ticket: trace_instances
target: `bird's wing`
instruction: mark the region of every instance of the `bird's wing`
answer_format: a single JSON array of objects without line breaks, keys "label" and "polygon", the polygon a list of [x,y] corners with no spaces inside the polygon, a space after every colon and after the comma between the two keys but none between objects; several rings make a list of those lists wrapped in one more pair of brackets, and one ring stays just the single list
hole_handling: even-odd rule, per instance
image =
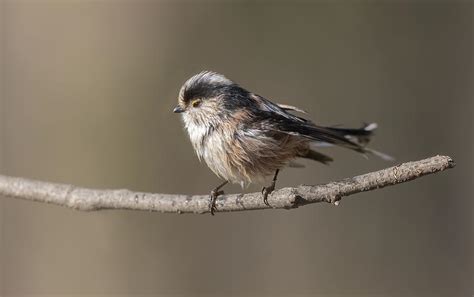
[{"label": "bird's wing", "polygon": [[265,98],[256,94],[251,94],[251,98],[257,106],[259,110],[265,111],[270,113],[275,114],[293,121],[300,122],[307,122],[307,120],[303,118],[294,115],[286,111],[291,110],[305,113],[301,109],[288,105],[276,104]]},{"label": "bird's wing", "polygon": [[247,124],[252,126],[247,128],[257,128],[266,131],[283,133],[296,136],[304,137],[314,141],[325,142],[354,150],[361,153],[366,153],[367,151],[363,146],[349,139],[344,132],[339,130],[328,127],[324,127],[318,126],[308,120],[291,115],[283,111],[284,113],[265,110],[258,110],[253,113],[252,117],[252,121]]},{"label": "bird's wing", "polygon": [[294,115],[287,111],[292,111],[305,112],[300,109],[289,105],[276,104],[265,98],[255,94],[250,95],[258,108],[254,113],[252,124],[258,126],[254,126],[272,133],[276,132],[308,138],[316,143],[323,143],[336,145],[350,149],[358,152],[364,154],[370,153],[386,160],[394,160],[391,156],[385,154],[366,147],[369,140],[377,126],[375,123],[367,124],[360,128],[353,129],[319,126],[308,120]]},{"label": "bird's wing", "polygon": [[305,114],[307,114],[307,112],[306,111],[294,106],[283,104],[277,104],[280,108],[286,111],[293,111]]}]

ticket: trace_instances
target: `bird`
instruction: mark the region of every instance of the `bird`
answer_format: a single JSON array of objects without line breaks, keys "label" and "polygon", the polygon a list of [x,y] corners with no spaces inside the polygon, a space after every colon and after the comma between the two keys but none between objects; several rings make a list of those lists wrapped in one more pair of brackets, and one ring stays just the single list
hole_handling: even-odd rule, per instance
[{"label": "bird", "polygon": [[240,184],[243,188],[252,183],[264,185],[267,180],[272,177],[270,184],[261,188],[263,202],[269,206],[268,197],[275,189],[277,178],[280,171],[287,166],[297,166],[295,159],[304,158],[327,164],[333,161],[331,157],[318,151],[319,146],[339,146],[365,155],[372,154],[387,160],[392,160],[390,156],[366,147],[377,126],[376,123],[365,124],[360,128],[347,128],[320,126],[305,118],[294,113],[307,114],[304,110],[290,105],[274,103],[268,99],[248,90],[221,74],[210,71],[202,71],[188,79],[181,87],[178,96],[178,103],[172,112],[181,114],[185,129],[199,160],[203,160],[207,165],[223,182],[210,191],[209,209],[212,216],[216,210],[216,198],[224,193],[221,189],[228,183]]}]

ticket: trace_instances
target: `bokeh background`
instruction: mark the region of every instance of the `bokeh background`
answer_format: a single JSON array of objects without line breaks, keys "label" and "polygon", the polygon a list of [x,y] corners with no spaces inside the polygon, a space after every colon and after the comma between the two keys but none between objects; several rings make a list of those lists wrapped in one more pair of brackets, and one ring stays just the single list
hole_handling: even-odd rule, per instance
[{"label": "bokeh background", "polygon": [[[277,102],[298,106],[310,112],[310,118],[321,124],[359,125],[365,121],[377,121],[380,127],[372,146],[395,156],[399,163],[443,153],[452,156],[459,165],[453,170],[394,187],[353,196],[336,207],[329,205],[311,205],[295,210],[257,211],[211,215],[185,215],[124,211],[80,212],[44,204],[0,198],[0,296],[13,296],[363,296],[469,296],[473,294],[473,156],[474,4],[470,2],[369,2],[149,1],[46,1],[0,0],[0,133],[1,173],[95,188],[127,188],[140,191],[176,193],[206,193],[220,181],[196,158],[178,116],[172,113],[181,84],[194,73],[207,69],[220,72],[251,90]],[[280,176],[278,186],[321,183],[392,165],[372,157],[369,161],[351,152],[337,149],[330,152],[337,160],[329,167],[307,161],[304,169],[286,169]],[[239,187],[232,186],[226,192],[239,192]]]}]

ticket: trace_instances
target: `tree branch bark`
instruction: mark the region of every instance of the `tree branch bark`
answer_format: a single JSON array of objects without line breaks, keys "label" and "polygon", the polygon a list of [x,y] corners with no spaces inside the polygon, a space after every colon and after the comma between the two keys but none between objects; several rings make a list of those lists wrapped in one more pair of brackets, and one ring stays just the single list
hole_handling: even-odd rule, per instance
[{"label": "tree branch bark", "polygon": [[[51,183],[21,178],[0,175],[0,195],[27,200],[50,203],[79,210],[88,211],[107,209],[116,209],[139,210],[180,213],[209,213],[209,195],[182,195],[135,192],[123,189],[119,190],[102,190],[82,188],[71,185]],[[291,209],[311,203],[326,202],[338,204],[342,197],[409,181],[425,175],[436,173],[455,166],[454,160],[447,156],[435,156],[422,160],[404,163],[396,166],[330,183],[311,186],[303,185],[292,188],[283,188],[272,193],[268,200],[270,207],[264,204],[261,193],[235,194],[219,196],[216,202],[217,212],[223,212],[262,209],[275,208]]]}]

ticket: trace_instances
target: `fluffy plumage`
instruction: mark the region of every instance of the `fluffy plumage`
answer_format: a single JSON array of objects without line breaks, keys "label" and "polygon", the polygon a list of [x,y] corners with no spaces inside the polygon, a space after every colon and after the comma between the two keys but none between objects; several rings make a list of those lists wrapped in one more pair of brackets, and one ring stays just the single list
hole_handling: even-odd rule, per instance
[{"label": "fluffy plumage", "polygon": [[266,177],[271,176],[278,170],[286,166],[295,158],[309,158],[326,164],[332,161],[332,158],[314,150],[316,144],[327,144],[341,146],[363,154],[375,153],[384,157],[388,157],[365,147],[377,124],[370,124],[358,129],[353,129],[319,126],[308,120],[289,112],[305,112],[300,109],[289,105],[278,105],[261,96],[248,91],[220,74],[206,71],[191,77],[182,87],[179,93],[178,105],[174,112],[182,112],[182,117],[193,146],[199,158],[204,161],[215,174],[227,181],[244,185],[254,182],[262,183]]}]

